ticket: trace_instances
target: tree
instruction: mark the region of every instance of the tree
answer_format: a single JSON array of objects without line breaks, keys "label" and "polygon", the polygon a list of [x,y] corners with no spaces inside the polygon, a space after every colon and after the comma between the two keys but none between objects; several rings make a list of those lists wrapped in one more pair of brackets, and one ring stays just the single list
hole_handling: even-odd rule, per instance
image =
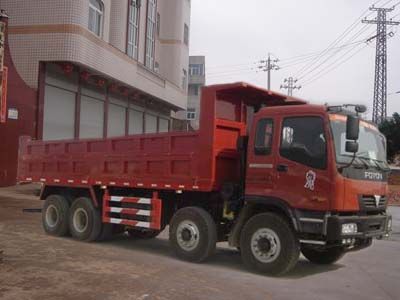
[{"label": "tree", "polygon": [[392,118],[389,120],[384,121],[380,126],[380,129],[382,133],[386,136],[388,145],[387,148],[388,161],[393,161],[396,155],[400,153],[400,117],[399,113],[394,113]]}]

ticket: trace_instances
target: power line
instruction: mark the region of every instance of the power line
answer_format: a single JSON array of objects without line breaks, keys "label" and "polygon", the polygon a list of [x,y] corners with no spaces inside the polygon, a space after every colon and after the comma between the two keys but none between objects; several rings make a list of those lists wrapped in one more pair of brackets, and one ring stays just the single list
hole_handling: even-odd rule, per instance
[{"label": "power line", "polygon": [[[338,63],[336,63],[340,60],[337,60],[333,63],[328,66],[333,66],[333,67],[327,70],[323,70],[317,74],[316,74],[301,85],[306,86],[307,86],[315,82],[323,77],[328,74],[340,67],[340,66],[344,64],[356,55],[367,47],[368,47],[368,45],[364,45],[366,46],[360,48],[360,49],[342,61]],[[343,58],[343,57],[344,56],[340,57]]]},{"label": "power line", "polygon": [[[325,59],[321,61],[316,65],[312,68],[306,73],[303,72],[303,75],[298,78],[301,80],[305,78],[311,74],[316,71],[326,63],[332,59],[340,53],[341,49],[338,49],[333,53],[325,58]],[[349,40],[350,41],[352,41],[368,30],[368,26],[366,25],[362,28],[352,36]]]},{"label": "power line", "polygon": [[[319,63],[319,62],[331,49],[337,45],[356,28],[359,24],[359,22],[369,10],[367,9],[342,33],[338,38],[337,38],[318,56],[316,60],[306,65],[302,68],[300,70],[296,75],[296,77],[297,77],[301,76],[304,72],[311,68],[315,65]],[[383,0],[379,0],[373,3],[373,5],[377,4]],[[389,0],[389,2],[391,1],[393,0]]]}]

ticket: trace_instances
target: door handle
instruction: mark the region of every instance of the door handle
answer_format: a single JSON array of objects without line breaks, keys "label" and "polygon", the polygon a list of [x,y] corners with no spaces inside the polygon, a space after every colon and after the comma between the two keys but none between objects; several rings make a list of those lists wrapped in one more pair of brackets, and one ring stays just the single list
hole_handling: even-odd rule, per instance
[{"label": "door handle", "polygon": [[277,166],[277,171],[280,172],[288,172],[288,168],[289,169],[287,165],[285,165],[281,164]]}]

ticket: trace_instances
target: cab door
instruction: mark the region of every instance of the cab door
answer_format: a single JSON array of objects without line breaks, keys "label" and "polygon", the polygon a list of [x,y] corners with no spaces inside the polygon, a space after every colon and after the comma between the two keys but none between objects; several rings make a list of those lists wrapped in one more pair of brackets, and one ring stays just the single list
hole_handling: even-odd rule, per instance
[{"label": "cab door", "polygon": [[329,151],[327,135],[328,129],[322,116],[314,115],[308,116],[294,116],[280,117],[279,141],[278,145],[276,167],[277,172],[275,189],[273,193],[275,197],[285,200],[290,205],[297,208],[317,210],[324,210],[329,209],[329,198],[331,187],[329,172],[330,163],[328,164]]},{"label": "cab door", "polygon": [[251,195],[260,196],[269,195],[274,188],[275,168],[274,142],[276,138],[276,122],[274,117],[259,117],[254,120],[254,125],[249,139],[246,184],[246,194]]}]

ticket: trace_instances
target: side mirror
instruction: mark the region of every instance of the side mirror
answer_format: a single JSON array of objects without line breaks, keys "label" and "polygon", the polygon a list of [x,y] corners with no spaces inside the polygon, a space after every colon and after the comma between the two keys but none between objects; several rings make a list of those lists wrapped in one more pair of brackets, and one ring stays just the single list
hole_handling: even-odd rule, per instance
[{"label": "side mirror", "polygon": [[359,145],[358,142],[354,141],[347,141],[345,147],[345,151],[349,153],[353,153],[353,154],[357,153],[359,149]]},{"label": "side mirror", "polygon": [[347,118],[346,135],[346,139],[349,140],[355,141],[359,139],[360,121],[360,119],[356,116],[349,115]]}]

